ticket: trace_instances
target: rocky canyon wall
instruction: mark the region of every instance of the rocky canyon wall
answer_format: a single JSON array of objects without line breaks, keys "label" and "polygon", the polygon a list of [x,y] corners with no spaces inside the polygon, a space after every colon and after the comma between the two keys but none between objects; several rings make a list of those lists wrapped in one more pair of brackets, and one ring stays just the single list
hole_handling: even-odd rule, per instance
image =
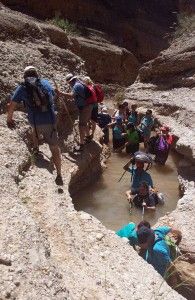
[{"label": "rocky canyon wall", "polygon": [[121,1],[117,0],[112,1],[102,0],[92,0],[94,1],[87,0],[83,1],[73,0],[66,0],[48,1],[26,0],[4,0],[3,3],[14,9],[32,14],[43,19],[55,17],[55,15],[59,15],[79,25],[99,30],[108,33],[110,38],[118,45],[125,48],[133,53],[140,62],[145,61],[155,57],[158,53],[168,45],[164,35],[170,31],[170,28],[176,19],[176,15],[172,12],[177,12],[179,9],[179,0],[170,0],[166,1],[160,0],[153,0],[149,1],[145,0],[132,1],[124,0]]}]

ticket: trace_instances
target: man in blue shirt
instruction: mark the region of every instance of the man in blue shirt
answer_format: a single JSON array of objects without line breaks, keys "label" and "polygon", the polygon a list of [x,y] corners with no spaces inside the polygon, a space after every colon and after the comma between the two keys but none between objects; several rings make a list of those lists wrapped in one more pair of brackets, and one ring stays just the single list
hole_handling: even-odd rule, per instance
[{"label": "man in blue shirt", "polygon": [[53,89],[48,81],[44,79],[40,79],[37,72],[36,68],[32,66],[27,66],[24,71],[24,83],[19,85],[14,92],[11,98],[11,101],[8,107],[7,120],[7,124],[9,128],[14,127],[14,122],[13,115],[14,111],[19,103],[24,103],[27,111],[28,120],[31,126],[32,130],[33,144],[34,144],[33,153],[36,154],[39,150],[38,145],[40,136],[42,135],[44,139],[48,144],[50,148],[52,155],[53,161],[55,165],[57,172],[57,176],[55,180],[56,184],[63,185],[63,182],[61,174],[61,154],[60,149],[58,145],[58,139],[56,125],[56,118],[54,108],[54,93]]},{"label": "man in blue shirt", "polygon": [[144,169],[144,162],[139,160],[135,158],[135,167],[133,164],[131,169],[130,167],[131,162],[132,163],[131,159],[124,167],[124,171],[125,170],[131,173],[131,190],[126,192],[127,197],[130,202],[131,195],[135,195],[139,193],[139,190],[141,183],[146,182],[149,187],[149,188],[153,188],[153,182],[151,177],[149,173],[147,173]]},{"label": "man in blue shirt", "polygon": [[67,83],[71,86],[72,92],[73,93],[66,93],[64,94],[68,97],[74,97],[75,103],[78,109],[79,113],[79,127],[80,141],[80,145],[78,149],[75,150],[82,151],[84,147],[85,138],[90,136],[88,122],[90,121],[93,107],[93,104],[87,104],[87,98],[91,96],[86,94],[89,92],[87,88],[83,83],[78,80],[76,76],[73,76],[73,74],[67,74],[66,79]]}]

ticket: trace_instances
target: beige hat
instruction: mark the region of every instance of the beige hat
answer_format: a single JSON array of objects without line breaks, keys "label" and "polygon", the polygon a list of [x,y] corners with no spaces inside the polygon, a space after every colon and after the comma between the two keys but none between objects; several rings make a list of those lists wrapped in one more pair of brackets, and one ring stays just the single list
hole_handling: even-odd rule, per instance
[{"label": "beige hat", "polygon": [[71,73],[70,73],[66,75],[66,80],[68,83],[77,78],[77,76],[75,76]]},{"label": "beige hat", "polygon": [[37,69],[33,66],[28,66],[24,69],[24,73],[28,72],[29,71],[33,71],[37,72]]}]

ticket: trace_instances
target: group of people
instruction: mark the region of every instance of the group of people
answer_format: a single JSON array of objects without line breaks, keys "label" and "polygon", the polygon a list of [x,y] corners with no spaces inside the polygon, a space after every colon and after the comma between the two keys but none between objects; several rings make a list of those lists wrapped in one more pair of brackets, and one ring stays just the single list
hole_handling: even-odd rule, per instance
[{"label": "group of people", "polygon": [[[137,111],[137,106],[133,103],[130,109],[127,100],[118,105],[118,109],[111,116],[108,112],[107,108],[103,103],[104,94],[101,86],[94,84],[90,78],[86,77],[81,80],[72,74],[66,75],[66,83],[71,87],[71,92],[67,93],[62,93],[68,100],[74,98],[75,104],[78,110],[79,124],[79,131],[80,143],[76,145],[75,150],[80,152],[84,150],[84,145],[92,141],[97,123],[102,130],[104,135],[102,143],[109,144],[109,128],[112,128],[113,138],[113,150],[122,151],[125,147],[127,153],[132,155],[130,160],[124,167],[124,171],[131,172],[131,189],[125,193],[130,204],[149,210],[154,211],[159,200],[159,196],[154,188],[152,179],[150,175],[147,171],[152,165],[151,157],[147,153],[139,152],[139,144],[143,141],[146,152],[155,153],[155,161],[161,164],[165,164],[173,138],[167,126],[161,127],[156,133],[156,135],[151,137],[151,132],[154,125],[154,119],[152,115],[152,111],[148,109],[142,119]],[[58,139],[56,123],[56,118],[55,99],[61,96],[60,92],[54,89],[48,80],[40,78],[38,71],[34,66],[27,66],[24,71],[24,80],[15,90],[8,105],[7,120],[7,124],[9,128],[13,129],[15,125],[13,114],[18,104],[24,103],[27,111],[28,119],[32,129],[33,153],[36,154],[39,152],[39,140],[41,136],[49,145],[57,174],[55,181],[57,185],[63,185],[63,181],[61,171],[61,153],[58,143]],[[164,227],[153,231],[148,223],[144,221],[136,227],[135,224],[130,223],[117,232],[119,236],[128,238],[131,244],[140,246],[144,251],[144,258],[155,267],[158,272],[163,275],[167,266],[171,260],[168,247],[163,238],[172,230]]]}]

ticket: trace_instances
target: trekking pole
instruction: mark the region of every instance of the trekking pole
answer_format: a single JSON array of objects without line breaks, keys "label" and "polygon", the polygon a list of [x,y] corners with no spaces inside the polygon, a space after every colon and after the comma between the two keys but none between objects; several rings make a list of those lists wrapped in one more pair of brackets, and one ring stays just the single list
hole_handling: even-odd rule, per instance
[{"label": "trekking pole", "polygon": [[[76,129],[72,118],[71,117],[69,111],[65,102],[64,101],[60,101],[62,104],[63,102],[63,105],[67,113],[67,114],[72,126],[73,126],[73,130],[75,131],[76,135],[80,135],[79,134]],[[57,83],[53,77],[53,80],[56,90],[59,91]],[[58,99],[61,99],[59,98],[61,97],[57,96]],[[75,139],[76,141],[78,140],[76,139]]]},{"label": "trekking pole", "polygon": [[120,182],[127,171],[125,170],[119,179],[118,182]]},{"label": "trekking pole", "polygon": [[[118,181],[119,182],[120,182],[127,171],[126,169],[122,174]],[[132,160],[130,159],[129,161],[125,166]]]},{"label": "trekking pole", "polygon": [[145,208],[143,205],[142,210],[142,222],[144,220],[144,216]]}]

